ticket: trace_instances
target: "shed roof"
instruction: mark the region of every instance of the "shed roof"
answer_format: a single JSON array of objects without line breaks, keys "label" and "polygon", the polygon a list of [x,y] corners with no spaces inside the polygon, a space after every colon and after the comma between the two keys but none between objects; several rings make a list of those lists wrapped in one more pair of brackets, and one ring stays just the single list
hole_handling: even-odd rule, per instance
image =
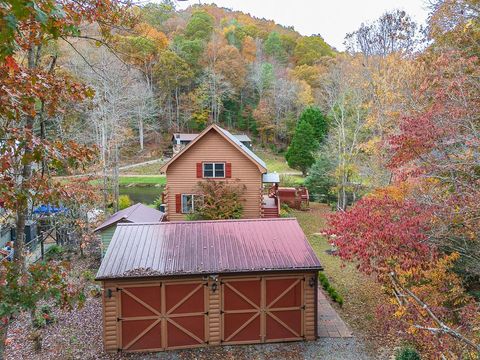
[{"label": "shed roof", "polygon": [[244,142],[251,142],[251,140],[247,135],[243,134],[236,134],[232,135],[235,136],[239,141]]},{"label": "shed roof", "polygon": [[94,230],[96,232],[102,230],[111,226],[121,221],[125,221],[133,223],[158,222],[163,221],[164,213],[153,208],[151,208],[140,203],[138,203],[125,209],[119,211],[115,213],[104,222],[100,225]]},{"label": "shed roof", "polygon": [[174,139],[180,139],[180,141],[191,141],[197,137],[198,135],[198,133],[191,134],[189,133],[174,133],[173,136]]},{"label": "shed roof", "polygon": [[212,274],[292,270],[320,270],[321,265],[298,223],[296,219],[259,219],[168,222],[152,224],[119,224],[97,274],[97,279],[140,277],[152,277],[176,275]]}]

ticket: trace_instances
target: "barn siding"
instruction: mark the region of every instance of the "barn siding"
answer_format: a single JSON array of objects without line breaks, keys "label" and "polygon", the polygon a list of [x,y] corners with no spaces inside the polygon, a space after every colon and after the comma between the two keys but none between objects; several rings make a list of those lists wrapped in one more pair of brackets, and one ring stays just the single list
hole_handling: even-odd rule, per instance
[{"label": "barn siding", "polygon": [[[317,282],[317,273],[312,273],[308,274],[305,274],[305,280],[304,297],[305,301],[304,322],[304,335],[306,340],[316,340],[316,313],[317,309],[316,304],[316,292],[315,290],[318,285]],[[315,280],[315,284],[312,288],[309,284],[310,280],[312,276]]]},{"label": "barn siding", "polygon": [[[111,282],[103,282],[103,311],[104,341],[104,345],[105,351],[110,352],[116,352],[119,347],[118,342],[117,317],[118,317],[117,310],[118,293],[117,293],[115,284]],[[107,297],[107,289],[112,289],[112,297],[110,298]]]},{"label": "barn siding", "polygon": [[232,164],[232,178],[227,180],[233,183],[238,179],[238,183],[246,185],[246,190],[243,196],[244,209],[243,218],[259,218],[261,215],[261,206],[262,174],[258,167],[244,154],[215,131],[213,130],[206,134],[194,144],[191,148],[186,150],[180,157],[169,165],[166,172],[167,180],[165,195],[165,201],[168,220],[184,220],[186,214],[176,213],[175,194],[189,194],[195,191],[198,181],[202,181],[196,177],[196,164],[202,162],[208,161],[229,162]]},{"label": "barn siding", "polygon": [[221,299],[220,297],[221,293],[219,281],[217,281],[217,289],[214,293],[212,290],[212,286],[215,281],[210,278],[209,282],[209,335],[208,339],[210,345],[219,345],[221,342]]}]

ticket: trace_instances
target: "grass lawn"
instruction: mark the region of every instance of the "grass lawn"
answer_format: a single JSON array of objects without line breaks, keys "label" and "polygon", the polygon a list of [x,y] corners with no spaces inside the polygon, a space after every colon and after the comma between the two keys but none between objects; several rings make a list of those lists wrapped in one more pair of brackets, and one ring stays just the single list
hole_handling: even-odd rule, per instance
[{"label": "grass lawn", "polygon": [[134,185],[165,185],[166,183],[166,177],[164,176],[157,176],[151,175],[153,176],[120,176],[119,181],[119,186]]},{"label": "grass lawn", "polygon": [[342,308],[336,306],[341,316],[347,323],[354,332],[355,336],[359,336],[364,338],[374,347],[378,347],[384,345],[388,340],[383,337],[376,324],[375,311],[378,304],[386,302],[386,296],[382,291],[380,285],[371,278],[358,272],[354,264],[350,263],[344,263],[337,257],[324,252],[332,247],[327,242],[327,238],[319,234],[324,228],[326,224],[326,218],[331,211],[327,205],[315,203],[310,203],[311,207],[311,211],[298,211],[292,210],[292,215],[296,217],[322,264],[324,268],[324,272],[330,281],[331,285],[343,296],[344,303]]},{"label": "grass lawn", "polygon": [[289,167],[283,155],[278,155],[264,149],[255,149],[254,151],[256,155],[258,155],[267,164],[267,168],[269,172],[285,173],[291,173],[302,174],[297,170],[293,169]]},{"label": "grass lawn", "polygon": [[141,165],[134,167],[122,170],[120,170],[120,174],[137,175],[160,175],[160,169],[163,164],[162,162],[156,162],[158,163],[147,164]]},{"label": "grass lawn", "polygon": [[[119,186],[131,186],[138,185],[153,186],[157,185],[160,186],[166,184],[166,177],[161,175],[139,176],[131,175],[133,176],[127,175],[120,175],[119,180]],[[102,179],[96,179],[91,181],[91,184],[101,184]]]}]

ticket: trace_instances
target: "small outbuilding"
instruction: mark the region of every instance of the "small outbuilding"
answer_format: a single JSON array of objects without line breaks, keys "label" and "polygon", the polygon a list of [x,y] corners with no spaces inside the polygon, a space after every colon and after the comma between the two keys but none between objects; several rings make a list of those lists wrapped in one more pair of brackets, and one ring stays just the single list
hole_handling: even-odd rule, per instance
[{"label": "small outbuilding", "polygon": [[157,222],[161,222],[164,217],[164,213],[160,211],[142,204],[138,203],[115,213],[95,229],[94,231],[100,235],[102,244],[102,255],[104,255],[109,245],[117,226],[120,223],[134,223]]},{"label": "small outbuilding", "polygon": [[168,222],[153,224],[119,224],[97,274],[97,280],[102,282],[103,289],[104,345],[107,352],[157,351],[218,345],[246,344],[291,341],[314,340],[317,336],[317,274],[323,268],[296,220],[282,218],[183,222]]}]

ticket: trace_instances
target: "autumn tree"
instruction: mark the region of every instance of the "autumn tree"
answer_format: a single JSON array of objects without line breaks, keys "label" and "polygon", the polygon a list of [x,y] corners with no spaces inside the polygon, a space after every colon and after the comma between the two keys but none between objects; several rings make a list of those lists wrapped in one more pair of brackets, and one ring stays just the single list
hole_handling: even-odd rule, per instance
[{"label": "autumn tree", "polygon": [[[52,0],[40,4],[16,2],[9,2],[0,8],[0,19],[10,19],[1,31],[0,63],[2,67],[0,81],[2,91],[0,109],[2,146],[2,183],[0,193],[5,202],[6,207],[15,213],[17,239],[15,245],[15,259],[20,263],[24,263],[24,246],[25,237],[24,228],[30,204],[40,201],[50,203],[58,202],[61,186],[58,182],[53,186],[52,176],[60,167],[64,171],[71,165],[81,166],[84,161],[93,159],[93,152],[89,149],[73,143],[67,145],[55,138],[48,139],[43,131],[46,118],[54,116],[64,104],[70,101],[77,102],[92,95],[91,91],[76,82],[65,73],[57,73],[56,55],[46,59],[42,57],[44,49],[53,41],[61,39],[67,44],[74,46],[70,39],[76,37],[93,38],[80,30],[81,22],[96,23],[102,36],[95,39],[101,42],[105,40],[113,23],[131,24],[127,6],[120,1],[90,4],[88,2],[81,6],[73,2],[62,3]],[[20,158],[20,168],[12,169],[13,164]],[[7,174],[11,169],[14,176]]]},{"label": "autumn tree", "polygon": [[207,180],[209,181],[199,182],[197,186],[197,192],[202,195],[197,207],[194,219],[210,220],[233,219],[238,219],[242,217],[243,211],[243,199],[242,197],[246,189],[245,185],[239,184],[235,182]]},{"label": "autumn tree", "polygon": [[211,35],[213,31],[214,24],[214,20],[211,15],[204,11],[195,11],[192,15],[188,23],[184,33],[186,38],[190,40],[201,40],[205,42],[209,40]]},{"label": "autumn tree", "polygon": [[315,131],[307,119],[298,123],[290,145],[285,155],[288,165],[292,168],[300,170],[305,177],[308,170],[315,162],[315,152],[318,148],[318,141],[316,140]]},{"label": "autumn tree", "polygon": [[371,24],[362,24],[360,28],[356,31],[348,34],[345,39],[347,50],[353,53],[360,52],[366,57],[377,56],[385,57],[389,54],[399,52],[409,54],[414,50],[418,40],[417,36],[418,26],[405,11],[399,10],[385,13],[377,20]]},{"label": "autumn tree", "polygon": [[158,87],[163,93],[166,98],[166,106],[169,122],[169,128],[175,127],[177,130],[181,130],[180,106],[181,108],[181,89],[189,84],[193,79],[194,74],[188,62],[178,55],[173,51],[166,49],[159,54],[159,58],[153,69],[154,78]]},{"label": "autumn tree", "polygon": [[295,55],[297,65],[313,65],[317,63],[323,56],[333,56],[333,51],[330,46],[326,43],[320,35],[313,35],[308,37],[300,37],[297,41],[294,52],[294,57]]}]

